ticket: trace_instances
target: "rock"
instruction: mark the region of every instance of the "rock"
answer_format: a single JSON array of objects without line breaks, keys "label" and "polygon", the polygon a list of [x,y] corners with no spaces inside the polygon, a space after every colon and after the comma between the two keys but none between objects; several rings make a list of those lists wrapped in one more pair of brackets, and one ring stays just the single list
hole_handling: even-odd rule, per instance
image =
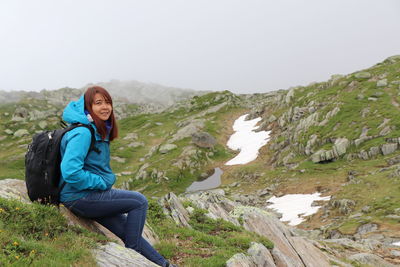
[{"label": "rock", "polygon": [[241,267],[248,266],[255,267],[259,266],[272,267],[276,266],[272,256],[268,249],[263,245],[259,243],[252,242],[250,247],[247,252],[248,256],[242,253],[236,254],[229,259],[226,264],[227,267]]},{"label": "rock", "polygon": [[368,72],[359,72],[354,75],[356,77],[354,78],[363,79],[367,79],[372,77],[372,75]]},{"label": "rock", "polygon": [[347,199],[341,199],[339,200],[331,200],[329,204],[330,206],[338,209],[340,213],[344,215],[348,214],[352,211],[352,207],[354,207],[356,203],[355,202],[355,201]]},{"label": "rock", "polygon": [[28,112],[30,113],[28,114],[30,122],[31,121],[33,121],[46,118],[48,115],[53,113],[54,112],[46,111],[33,110]]},{"label": "rock", "polygon": [[188,122],[188,124],[178,130],[168,142],[168,143],[172,143],[179,140],[183,139],[187,137],[191,137],[193,135],[192,134],[196,133],[201,130],[204,126],[205,122],[205,119],[195,119],[193,120]]},{"label": "rock", "polygon": [[110,160],[113,160],[119,163],[125,163],[126,161],[126,159],[125,158],[121,158],[116,156],[114,156],[110,158],[112,159]]},{"label": "rock", "polygon": [[19,138],[26,135],[30,135],[28,131],[29,130],[24,129],[20,129],[18,130],[13,134],[14,136]]},{"label": "rock", "polygon": [[386,261],[380,257],[376,255],[368,253],[357,253],[359,254],[355,254],[349,257],[349,260],[355,261],[359,263],[368,265],[372,266],[387,267],[392,267],[396,266]]},{"label": "rock", "polygon": [[382,147],[380,147],[383,155],[387,155],[393,153],[397,150],[398,146],[398,144],[396,143],[392,143],[388,144],[384,144],[380,146]]},{"label": "rock", "polygon": [[346,138],[338,138],[335,142],[333,148],[334,153],[338,156],[336,157],[338,157],[345,154],[348,147],[349,147],[350,143],[348,139]]},{"label": "rock", "polygon": [[140,147],[145,145],[144,142],[133,142],[129,144],[126,146],[132,148]]},{"label": "rock", "polygon": [[130,133],[129,133],[122,139],[125,140],[134,140],[138,139],[138,134],[134,132]]},{"label": "rock", "polygon": [[400,156],[397,156],[386,160],[387,164],[390,166],[400,163]]},{"label": "rock", "polygon": [[41,129],[45,129],[48,125],[46,121],[40,121],[38,124]]},{"label": "rock", "polygon": [[159,151],[161,154],[165,154],[177,148],[177,145],[173,144],[166,144],[162,145],[159,149]]},{"label": "rock", "polygon": [[300,120],[296,128],[296,132],[298,133],[298,132],[306,130],[310,127],[314,125],[318,124],[318,113],[314,113],[305,118]]},{"label": "rock", "polygon": [[9,135],[13,135],[14,132],[11,130],[9,129],[4,130],[5,133]]},{"label": "rock", "polygon": [[285,102],[288,103],[290,103],[291,100],[294,96],[294,88],[293,88],[289,90],[285,98]]},{"label": "rock", "polygon": [[177,223],[175,224],[180,225],[186,227],[191,228],[190,224],[189,223],[190,217],[188,212],[177,197],[173,192],[170,192],[161,199],[161,206],[163,207],[164,213],[168,216],[172,217],[172,219]]},{"label": "rock", "polygon": [[386,218],[394,220],[400,221],[400,215],[391,214],[384,217]]},{"label": "rock", "polygon": [[0,197],[8,199],[17,199],[22,202],[27,204],[31,204],[31,202],[27,194],[26,184],[23,180],[13,179],[3,179],[5,180],[0,180]]},{"label": "rock", "polygon": [[380,136],[384,136],[390,133],[391,131],[391,127],[389,126],[387,126],[381,130],[379,134]]},{"label": "rock", "polygon": [[117,267],[128,266],[154,267],[160,266],[150,261],[143,256],[139,253],[133,250],[114,243],[109,242],[105,245],[101,246],[97,249],[93,249],[93,254],[96,259],[98,267],[109,267],[113,266]]},{"label": "rock", "polygon": [[369,206],[365,206],[360,210],[364,213],[368,213],[370,211],[371,207]]},{"label": "rock", "polygon": [[22,107],[17,107],[11,119],[11,121],[23,121],[27,119],[29,114],[28,110],[26,108]]},{"label": "rock", "polygon": [[192,142],[198,146],[200,147],[207,148],[212,148],[217,143],[214,137],[210,134],[206,132],[197,132],[192,134]]},{"label": "rock", "polygon": [[250,257],[245,255],[244,253],[238,253],[234,255],[226,262],[226,267],[256,267],[256,266],[252,261]]},{"label": "rock", "polygon": [[371,101],[376,102],[378,99],[374,97],[368,97],[368,100]]},{"label": "rock", "polygon": [[377,83],[377,87],[383,87],[387,86],[388,82],[387,84],[387,79],[381,79],[383,80],[379,80]]},{"label": "rock", "polygon": [[320,125],[318,126],[323,126],[327,124],[330,118],[331,118],[337,114],[340,110],[340,108],[336,106],[335,108],[327,113],[324,120],[318,124]]},{"label": "rock", "polygon": [[379,155],[380,153],[380,148],[378,147],[371,147],[368,152],[369,158],[373,158]]},{"label": "rock", "polygon": [[357,233],[362,235],[368,233],[373,232],[377,230],[378,230],[378,225],[376,224],[371,223],[367,223],[367,224],[362,225],[358,227],[357,232]]}]

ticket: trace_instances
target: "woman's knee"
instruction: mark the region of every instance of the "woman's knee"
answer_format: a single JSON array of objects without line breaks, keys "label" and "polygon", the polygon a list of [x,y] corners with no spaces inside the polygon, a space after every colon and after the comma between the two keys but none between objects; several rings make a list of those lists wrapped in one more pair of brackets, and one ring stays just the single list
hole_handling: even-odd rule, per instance
[{"label": "woman's knee", "polygon": [[148,201],[146,197],[142,194],[138,192],[135,192],[135,199],[139,201],[140,202],[142,207],[146,207],[147,209],[148,205]]}]

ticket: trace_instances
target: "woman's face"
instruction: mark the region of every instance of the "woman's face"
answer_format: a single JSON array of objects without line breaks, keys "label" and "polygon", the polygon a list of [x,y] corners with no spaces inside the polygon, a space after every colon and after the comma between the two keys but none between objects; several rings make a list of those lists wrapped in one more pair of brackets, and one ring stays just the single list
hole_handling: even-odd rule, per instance
[{"label": "woman's face", "polygon": [[94,100],[92,105],[92,109],[95,115],[99,117],[100,119],[104,121],[108,120],[111,114],[112,110],[112,106],[110,102],[106,100],[102,94],[98,93],[96,93],[94,97]]}]

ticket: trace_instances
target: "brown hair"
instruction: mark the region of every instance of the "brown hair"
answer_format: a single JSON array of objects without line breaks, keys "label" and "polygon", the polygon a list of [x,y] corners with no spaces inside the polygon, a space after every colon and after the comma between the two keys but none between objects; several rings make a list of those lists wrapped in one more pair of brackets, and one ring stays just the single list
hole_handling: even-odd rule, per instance
[{"label": "brown hair", "polygon": [[[106,100],[110,102],[111,106],[113,107],[112,99],[110,95],[107,90],[102,87],[98,86],[90,86],[86,91],[84,95],[85,104],[85,108],[90,114],[93,119],[97,129],[103,140],[106,138],[107,134],[106,122],[102,120],[97,116],[93,113],[92,106],[94,100],[94,96],[99,92]],[[109,136],[110,141],[114,140],[118,135],[118,129],[116,121],[114,114],[114,108],[113,108],[109,118],[111,124],[111,128]]]}]

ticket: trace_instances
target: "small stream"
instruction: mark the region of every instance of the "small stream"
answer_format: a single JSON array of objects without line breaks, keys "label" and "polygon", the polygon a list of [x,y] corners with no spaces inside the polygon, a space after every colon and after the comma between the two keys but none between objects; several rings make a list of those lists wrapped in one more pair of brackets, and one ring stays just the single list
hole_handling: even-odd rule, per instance
[{"label": "small stream", "polygon": [[214,173],[212,175],[205,179],[201,181],[197,181],[192,183],[186,190],[186,192],[191,192],[201,190],[206,190],[216,188],[221,185],[221,176],[223,172],[220,168],[218,168],[218,167],[214,169]]}]

